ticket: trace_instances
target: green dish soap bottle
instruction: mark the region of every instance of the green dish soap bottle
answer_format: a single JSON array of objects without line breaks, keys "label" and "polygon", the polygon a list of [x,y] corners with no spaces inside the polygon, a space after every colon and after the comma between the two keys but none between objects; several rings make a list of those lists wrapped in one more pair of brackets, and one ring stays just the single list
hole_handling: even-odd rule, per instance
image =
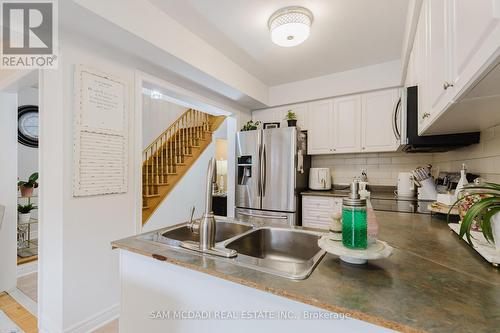
[{"label": "green dish soap bottle", "polygon": [[367,238],[367,206],[366,199],[361,199],[358,192],[359,190],[359,185],[357,181],[354,181],[350,187],[351,191],[349,197],[343,199],[342,218],[342,241],[344,246],[351,249],[366,249],[368,245]]}]

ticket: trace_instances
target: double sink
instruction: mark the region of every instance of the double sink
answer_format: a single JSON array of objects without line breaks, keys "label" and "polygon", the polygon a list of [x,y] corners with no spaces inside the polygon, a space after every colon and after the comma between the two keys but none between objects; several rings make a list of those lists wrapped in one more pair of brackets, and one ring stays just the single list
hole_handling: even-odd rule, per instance
[{"label": "double sink", "polygon": [[[311,231],[298,228],[258,227],[245,223],[233,221],[216,221],[215,247],[235,250],[239,254],[233,259],[214,257],[220,260],[228,261],[260,271],[292,279],[305,279],[310,275],[325,253],[318,245],[318,239],[322,236],[321,232]],[[180,250],[194,252],[180,247],[180,243],[186,241],[199,242],[199,235],[191,230],[186,223],[141,236],[143,240],[158,242]]]}]

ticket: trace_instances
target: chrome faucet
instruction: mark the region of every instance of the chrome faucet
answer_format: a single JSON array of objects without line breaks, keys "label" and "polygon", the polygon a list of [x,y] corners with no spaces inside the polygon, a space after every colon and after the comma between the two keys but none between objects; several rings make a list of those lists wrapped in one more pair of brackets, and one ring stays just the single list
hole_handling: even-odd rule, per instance
[{"label": "chrome faucet", "polygon": [[192,231],[198,229],[199,237],[199,243],[187,241],[181,242],[181,247],[204,253],[226,257],[233,257],[237,255],[236,251],[224,248],[215,248],[216,222],[212,209],[212,185],[216,180],[216,163],[215,158],[211,158],[209,162],[206,179],[205,208],[204,214],[200,220],[197,229],[195,226],[196,221],[193,221],[194,209],[192,210],[190,223],[187,225]]}]

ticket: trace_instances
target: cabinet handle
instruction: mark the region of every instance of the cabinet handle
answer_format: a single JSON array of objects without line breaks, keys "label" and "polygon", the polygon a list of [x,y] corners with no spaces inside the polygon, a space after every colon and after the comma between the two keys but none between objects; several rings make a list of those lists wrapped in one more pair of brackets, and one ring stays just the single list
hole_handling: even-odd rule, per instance
[{"label": "cabinet handle", "polygon": [[422,119],[423,119],[427,118],[431,116],[431,114],[427,112],[426,112],[422,115]]},{"label": "cabinet handle", "polygon": [[447,89],[454,86],[454,84],[447,81],[445,82],[444,82],[443,86],[444,90],[448,90]]}]

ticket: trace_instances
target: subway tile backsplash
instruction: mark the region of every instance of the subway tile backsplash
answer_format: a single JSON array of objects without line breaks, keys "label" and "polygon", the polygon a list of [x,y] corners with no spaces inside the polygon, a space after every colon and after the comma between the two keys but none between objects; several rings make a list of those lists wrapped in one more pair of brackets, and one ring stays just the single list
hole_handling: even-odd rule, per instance
[{"label": "subway tile backsplash", "polygon": [[480,174],[488,181],[500,183],[500,125],[481,132],[481,143],[445,153],[408,154],[403,152],[389,153],[374,153],[327,155],[316,155],[312,157],[312,167],[329,167],[331,172],[334,184],[347,184],[355,177],[361,175],[361,170],[365,169],[367,173],[369,182],[374,185],[396,185],[398,173],[410,171],[418,166],[432,164],[435,171],[459,171],[463,162],[467,165],[469,172]]}]

